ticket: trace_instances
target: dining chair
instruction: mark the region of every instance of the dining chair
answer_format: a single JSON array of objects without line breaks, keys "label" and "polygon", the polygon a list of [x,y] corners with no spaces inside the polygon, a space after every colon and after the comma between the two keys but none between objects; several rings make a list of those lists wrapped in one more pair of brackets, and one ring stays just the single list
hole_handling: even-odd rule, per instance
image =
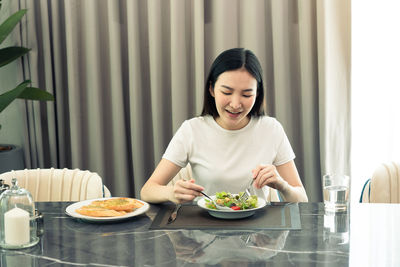
[{"label": "dining chair", "polygon": [[[190,165],[189,163],[186,167],[182,168],[174,178],[170,181],[169,185],[174,185],[178,180],[182,179],[186,180],[190,180],[192,177],[192,170]],[[269,190],[268,199],[265,201],[272,202],[281,202],[282,200],[277,190],[270,187],[269,186]]]},{"label": "dining chair", "polygon": [[400,163],[394,162],[387,162],[379,165],[375,170],[371,178],[366,181],[362,189],[360,200],[361,203],[400,203]]},{"label": "dining chair", "polygon": [[34,201],[80,201],[90,199],[106,197],[110,197],[111,194],[107,187],[103,185],[102,178],[97,173],[78,169],[56,169],[52,168],[48,169],[39,169],[28,169],[12,171],[7,172],[0,175],[0,179],[4,180],[6,184],[11,185],[12,178],[16,178],[19,186],[29,191],[32,195]]}]

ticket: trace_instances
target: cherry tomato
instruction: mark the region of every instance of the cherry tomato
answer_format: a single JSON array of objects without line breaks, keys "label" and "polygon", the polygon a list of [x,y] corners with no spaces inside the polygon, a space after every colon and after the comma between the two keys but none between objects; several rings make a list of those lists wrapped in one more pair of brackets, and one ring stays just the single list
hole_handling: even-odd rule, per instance
[{"label": "cherry tomato", "polygon": [[236,210],[240,210],[240,207],[238,206],[232,206],[231,209]]}]

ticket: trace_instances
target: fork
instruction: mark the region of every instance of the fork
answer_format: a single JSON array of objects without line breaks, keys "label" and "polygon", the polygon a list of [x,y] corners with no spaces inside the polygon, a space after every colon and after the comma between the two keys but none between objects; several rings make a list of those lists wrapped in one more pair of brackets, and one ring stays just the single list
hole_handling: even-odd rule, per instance
[{"label": "fork", "polygon": [[251,195],[250,190],[252,185],[253,185],[254,180],[253,178],[249,186],[247,187],[242,195],[239,199],[239,201],[246,201]]}]

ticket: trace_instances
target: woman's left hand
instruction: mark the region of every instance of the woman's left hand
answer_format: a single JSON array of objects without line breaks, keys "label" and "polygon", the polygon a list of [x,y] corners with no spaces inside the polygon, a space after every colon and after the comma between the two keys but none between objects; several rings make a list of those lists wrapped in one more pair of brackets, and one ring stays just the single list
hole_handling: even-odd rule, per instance
[{"label": "woman's left hand", "polygon": [[255,187],[259,189],[266,185],[275,189],[282,191],[288,184],[279,174],[275,166],[273,165],[259,165],[254,169],[252,170],[254,181],[254,183]]}]

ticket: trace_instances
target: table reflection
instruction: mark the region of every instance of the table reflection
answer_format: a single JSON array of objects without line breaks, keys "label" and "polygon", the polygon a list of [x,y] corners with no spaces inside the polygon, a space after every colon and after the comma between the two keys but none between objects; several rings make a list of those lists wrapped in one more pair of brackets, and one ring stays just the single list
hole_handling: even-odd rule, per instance
[{"label": "table reflection", "polygon": [[347,244],[349,241],[349,216],[347,212],[341,212],[337,213],[328,211],[325,211],[324,218],[324,226],[323,237],[324,241],[328,244],[333,245]]},{"label": "table reflection", "polygon": [[[39,242],[38,244],[32,247],[26,249],[14,250],[1,250],[0,253],[0,266],[3,267],[18,267],[22,266],[27,267],[39,267],[41,266],[38,262],[36,257],[30,257],[26,255],[42,255],[43,253],[43,247],[42,242]],[[3,252],[9,252],[7,253],[1,253]]]},{"label": "table reflection", "polygon": [[174,247],[177,259],[193,263],[216,264],[225,260],[244,259],[248,262],[253,262],[267,259],[274,256],[284,247],[289,231],[250,231],[242,232],[218,230],[220,231],[201,231],[179,230],[181,231],[167,232]]}]

